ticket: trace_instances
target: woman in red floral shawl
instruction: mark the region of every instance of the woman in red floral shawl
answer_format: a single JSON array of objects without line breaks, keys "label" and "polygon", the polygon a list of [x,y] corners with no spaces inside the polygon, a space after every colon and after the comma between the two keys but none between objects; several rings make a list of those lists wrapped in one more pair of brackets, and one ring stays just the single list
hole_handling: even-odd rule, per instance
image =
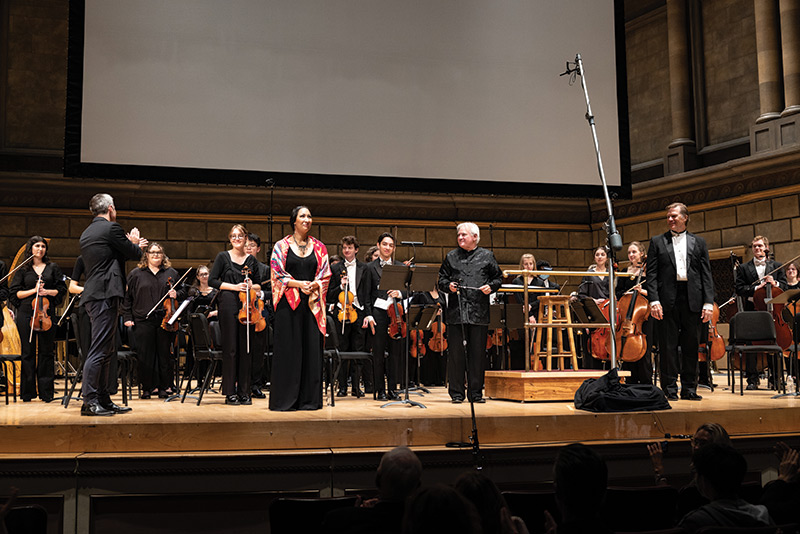
[{"label": "woman in red floral shawl", "polygon": [[289,222],[294,232],[276,243],[271,260],[271,277],[273,301],[275,309],[274,322],[274,344],[269,406],[270,410],[282,411],[299,410],[313,410],[322,408],[322,357],[325,328],[325,298],[331,273],[328,262],[327,249],[323,243],[309,235],[312,219],[309,209],[303,205],[293,209]]}]

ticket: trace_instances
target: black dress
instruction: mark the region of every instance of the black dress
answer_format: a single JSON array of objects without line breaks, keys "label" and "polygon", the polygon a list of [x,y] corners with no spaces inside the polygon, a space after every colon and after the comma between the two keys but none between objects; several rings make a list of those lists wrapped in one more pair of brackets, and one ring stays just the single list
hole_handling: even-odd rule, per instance
[{"label": "black dress", "polygon": [[[276,307],[274,319],[274,346],[269,404],[270,410],[282,411],[322,409],[322,361],[323,339],[314,315],[309,307],[309,296],[300,291],[300,301],[296,309],[292,310],[287,298],[281,298]],[[297,281],[314,281],[317,270],[317,261],[315,253],[303,258],[297,256],[290,247],[287,254],[285,270]]]}]

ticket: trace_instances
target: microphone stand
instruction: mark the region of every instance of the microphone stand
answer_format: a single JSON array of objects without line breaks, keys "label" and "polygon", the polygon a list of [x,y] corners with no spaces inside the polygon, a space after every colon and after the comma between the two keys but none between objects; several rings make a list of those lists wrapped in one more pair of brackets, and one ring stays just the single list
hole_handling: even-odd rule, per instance
[{"label": "microphone stand", "polygon": [[617,306],[615,294],[615,252],[621,250],[623,246],[622,239],[616,227],[611,201],[603,167],[594,117],[591,107],[581,55],[577,53],[574,63],[567,62],[565,72],[561,76],[570,74],[570,84],[576,75],[580,77],[586,105],[586,112],[585,117],[591,129],[598,170],[602,185],[608,214],[608,219],[605,226],[609,251],[608,271],[609,281],[609,300],[610,306],[609,319],[611,344],[610,357],[611,369],[617,368],[616,326],[617,312]]},{"label": "microphone stand", "polygon": [[[467,341],[464,324],[464,312],[462,298],[462,289],[466,289],[477,290],[477,288],[467,287],[457,283],[457,294],[459,309],[459,314],[461,318],[462,343],[464,352],[467,386],[466,390],[471,412],[471,421],[472,427],[469,442],[449,442],[444,446],[454,448],[461,448],[472,447],[472,452],[473,460],[476,470],[481,471],[483,467],[483,456],[480,451],[477,423],[473,396],[470,391],[470,378],[469,359],[467,347]],[[449,380],[459,379],[454,377],[449,377]]]}]

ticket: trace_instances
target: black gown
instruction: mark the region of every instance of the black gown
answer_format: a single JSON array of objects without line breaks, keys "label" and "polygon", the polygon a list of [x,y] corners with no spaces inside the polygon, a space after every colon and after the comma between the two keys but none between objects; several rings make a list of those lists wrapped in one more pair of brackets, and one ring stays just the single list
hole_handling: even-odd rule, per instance
[{"label": "black gown", "polygon": [[[276,308],[274,318],[274,345],[271,381],[269,400],[269,409],[277,411],[305,410],[322,409],[322,364],[323,338],[314,315],[309,307],[309,296],[299,291],[300,301],[296,309],[292,310],[287,299],[282,297]],[[290,247],[287,254],[285,270],[297,281],[313,281],[317,270],[317,262],[315,253],[301,259]]]}]

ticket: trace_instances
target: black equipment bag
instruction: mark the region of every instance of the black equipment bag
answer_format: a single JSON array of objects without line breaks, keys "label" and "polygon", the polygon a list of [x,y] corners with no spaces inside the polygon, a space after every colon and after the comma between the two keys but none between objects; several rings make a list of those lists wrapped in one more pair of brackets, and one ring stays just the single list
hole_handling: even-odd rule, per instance
[{"label": "black equipment bag", "polygon": [[578,409],[594,412],[616,412],[664,410],[672,408],[662,391],[654,385],[635,385],[621,384],[616,368],[601,377],[596,379],[591,378],[584,381],[576,392],[574,398],[574,405]]}]

